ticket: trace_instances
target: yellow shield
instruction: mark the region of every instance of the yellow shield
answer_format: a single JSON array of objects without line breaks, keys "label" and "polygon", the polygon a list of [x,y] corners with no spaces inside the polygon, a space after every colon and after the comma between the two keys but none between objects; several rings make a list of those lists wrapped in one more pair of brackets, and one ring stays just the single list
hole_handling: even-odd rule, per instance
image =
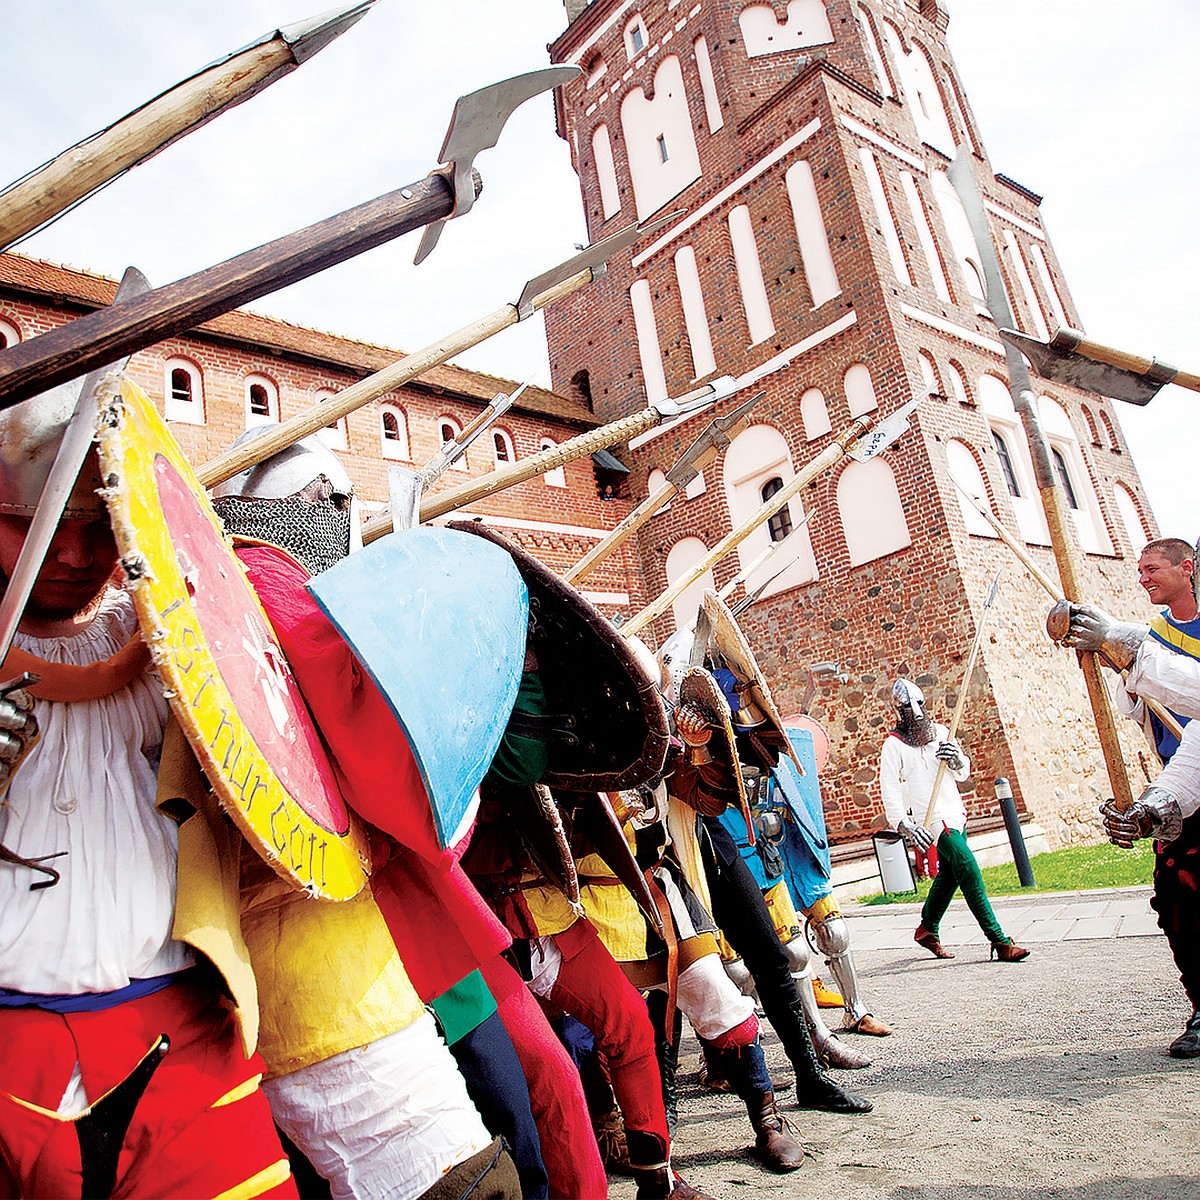
[{"label": "yellow shield", "polygon": [[345,900],[363,887],[369,864],[365,836],[340,796],[329,759],[266,617],[192,469],[150,400],[129,380],[101,397],[100,458],[110,515],[140,626],[164,685],[169,702],[220,801],[252,845],[282,877],[320,899]]}]

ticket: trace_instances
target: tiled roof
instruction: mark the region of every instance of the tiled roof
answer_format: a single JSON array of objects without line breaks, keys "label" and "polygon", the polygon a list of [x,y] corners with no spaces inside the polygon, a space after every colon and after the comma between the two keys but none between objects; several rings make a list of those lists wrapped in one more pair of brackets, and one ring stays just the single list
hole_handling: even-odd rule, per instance
[{"label": "tiled roof", "polygon": [[[392,364],[407,352],[374,345],[236,309],[196,328],[217,338],[302,356],[311,360],[368,374]],[[108,277],[10,253],[0,254],[0,289],[68,301],[90,310],[111,303],[118,283]],[[445,364],[422,374],[420,383],[471,400],[487,403],[499,392],[512,392],[515,381]],[[601,422],[579,404],[551,391],[530,385],[514,407],[518,410],[564,420],[590,428]]]}]

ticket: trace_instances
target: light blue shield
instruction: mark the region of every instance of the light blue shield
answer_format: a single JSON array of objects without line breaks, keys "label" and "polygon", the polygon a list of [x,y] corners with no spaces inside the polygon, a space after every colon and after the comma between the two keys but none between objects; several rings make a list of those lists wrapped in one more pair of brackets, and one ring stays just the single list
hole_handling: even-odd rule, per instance
[{"label": "light blue shield", "polygon": [[337,628],[389,704],[413,752],[430,801],[438,836],[443,847],[450,845],[497,750],[518,691],[524,659],[528,611],[528,591],[509,554],[485,539],[441,528],[422,526],[384,536],[311,580],[309,591]]}]

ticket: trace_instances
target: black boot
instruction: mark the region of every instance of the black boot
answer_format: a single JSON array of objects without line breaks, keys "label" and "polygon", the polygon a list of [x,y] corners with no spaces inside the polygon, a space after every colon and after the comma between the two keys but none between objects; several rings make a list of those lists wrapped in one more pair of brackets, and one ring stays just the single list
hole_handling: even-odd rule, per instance
[{"label": "black boot", "polygon": [[773,1022],[795,1071],[796,1102],[798,1107],[841,1113],[865,1113],[873,1110],[873,1103],[842,1088],[827,1075],[819,1063],[806,1023],[802,1004],[798,999],[786,1008],[787,1017],[778,1023]]},{"label": "black boot", "polygon": [[677,1122],[678,1095],[677,1080],[679,1045],[682,1034],[682,1014],[678,1008],[674,1010],[672,1036],[668,1041],[665,1026],[668,996],[664,991],[653,989],[648,993],[646,1001],[655,1037],[655,1050],[660,1072],[662,1095],[669,1133],[674,1138]]}]

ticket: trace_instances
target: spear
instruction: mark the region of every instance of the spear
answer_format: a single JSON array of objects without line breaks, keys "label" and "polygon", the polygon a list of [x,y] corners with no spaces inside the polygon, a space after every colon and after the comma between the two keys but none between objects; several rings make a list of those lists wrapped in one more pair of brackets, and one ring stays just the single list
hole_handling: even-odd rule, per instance
[{"label": "spear", "polygon": [[689,587],[714,565],[781,509],[811,481],[849,454],[859,461],[865,461],[881,452],[908,428],[907,418],[919,402],[915,399],[877,425],[869,416],[859,417],[807,466],[740,525],[733,530],[653,601],[620,627],[620,633],[627,637],[637,633],[660,615]]},{"label": "spear", "polygon": [[[947,740],[954,742],[964,710],[968,689],[981,644],[987,618],[998,594],[1000,576],[998,573],[987,594],[969,655],[952,718],[948,729]],[[928,830],[932,821],[938,795],[947,771],[946,760],[940,760],[923,823]]]},{"label": "spear", "polygon": [[664,483],[631,512],[599,543],[562,577],[567,583],[576,584],[590,573],[630,538],[665,505],[714,461],[717,457],[748,424],[750,411],[764,393],[758,393],[725,416],[712,420],[667,473]]},{"label": "spear", "polygon": [[[659,401],[634,414],[599,427],[553,447],[427,498],[421,505],[420,520],[425,522],[593,453],[600,449],[626,441],[655,427],[665,421],[693,412],[733,393],[739,386],[731,376],[719,378],[676,399]],[[369,520],[363,527],[364,545],[392,531],[391,513],[386,511]]]},{"label": "spear", "polygon": [[[1034,579],[1056,603],[1055,609],[1051,609],[1052,616],[1061,604],[1065,604],[1061,589],[1036,563],[1017,539],[1007,530],[981,501],[979,497],[971,496],[956,478],[954,484],[997,534],[998,538],[1009,548]],[[1141,696],[1143,703],[1177,738],[1182,736],[1183,727],[1171,711],[1149,697]],[[1122,679],[1127,678],[1128,671],[1121,671]]]},{"label": "spear", "polygon": [[446,144],[453,144],[458,158],[423,179],[121,305],[103,308],[0,352],[0,408],[5,408],[104,364],[191,329],[205,321],[414,230],[466,211],[463,195],[481,187],[472,165],[476,153],[495,144],[506,120],[520,103],[579,74],[579,67],[551,67],[506,80],[460,98],[456,104]]},{"label": "spear", "polygon": [[364,0],[276,30],[182,80],[107,127],[73,145],[42,166],[32,170],[0,192],[0,250],[42,228],[116,178],[293,71],[360,20],[377,0]]},{"label": "spear", "polygon": [[[639,237],[659,227],[660,221],[644,226],[632,224],[526,283],[517,302],[505,305],[384,368],[240,446],[233,447],[198,469],[197,477],[204,487],[213,487],[383,395],[394,390],[546,306],[582,288],[602,273],[606,259],[634,242]],[[392,518],[386,512],[386,526],[372,536],[390,531]],[[370,540],[366,532],[380,517],[364,526],[364,541]]]},{"label": "spear", "polygon": [[[1057,568],[1067,597],[1079,597],[1084,591],[1079,562],[1068,532],[1068,516],[1063,491],[1052,468],[1049,447],[1037,417],[1031,377],[1022,355],[1008,342],[1005,351],[1010,393],[1024,428]],[[1015,325],[978,185],[967,153],[961,149],[949,169],[949,176],[962,202],[978,248],[985,277],[988,307],[998,327],[1011,328]],[[1094,654],[1082,653],[1078,658],[1084,677],[1102,751],[1117,810],[1124,811],[1134,803],[1112,709]]]},{"label": "spear", "polygon": [[[729,610],[736,617],[754,605],[770,585],[781,575],[795,564],[798,554],[780,565],[751,593],[748,588],[745,596]],[[816,505],[808,509],[796,528],[801,528],[811,520],[816,511]],[[784,540],[771,544],[773,549],[781,551],[793,534],[789,534]],[[752,571],[744,571],[741,576],[745,580]],[[763,559],[763,564],[770,559],[773,556],[768,553]]]}]

